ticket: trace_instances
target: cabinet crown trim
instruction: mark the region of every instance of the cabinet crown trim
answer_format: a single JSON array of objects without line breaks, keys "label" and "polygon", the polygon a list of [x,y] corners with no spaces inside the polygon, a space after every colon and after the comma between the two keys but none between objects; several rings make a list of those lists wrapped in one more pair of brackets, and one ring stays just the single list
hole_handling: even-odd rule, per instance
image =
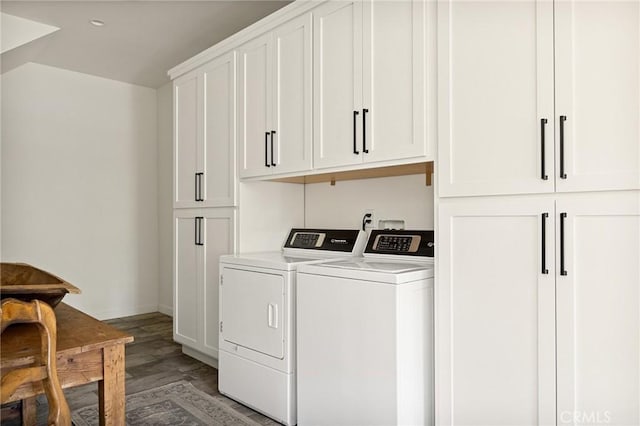
[{"label": "cabinet crown trim", "polygon": [[310,10],[327,1],[328,0],[297,0],[279,9],[247,27],[243,29],[183,62],[170,69],[167,73],[171,80],[173,80],[203,65],[213,59],[238,47],[254,38],[263,34],[292,19],[297,17]]}]

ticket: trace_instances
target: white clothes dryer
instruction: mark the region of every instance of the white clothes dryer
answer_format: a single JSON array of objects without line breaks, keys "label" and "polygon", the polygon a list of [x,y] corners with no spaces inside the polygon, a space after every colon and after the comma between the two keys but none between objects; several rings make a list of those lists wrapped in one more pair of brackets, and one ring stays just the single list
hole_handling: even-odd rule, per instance
[{"label": "white clothes dryer", "polygon": [[296,384],[295,369],[296,351],[295,332],[296,270],[300,265],[318,263],[338,259],[345,259],[362,253],[367,235],[357,230],[313,229],[292,229],[283,245],[283,251],[220,256],[220,283],[219,392],[287,425],[295,425],[297,421],[296,408]]}]

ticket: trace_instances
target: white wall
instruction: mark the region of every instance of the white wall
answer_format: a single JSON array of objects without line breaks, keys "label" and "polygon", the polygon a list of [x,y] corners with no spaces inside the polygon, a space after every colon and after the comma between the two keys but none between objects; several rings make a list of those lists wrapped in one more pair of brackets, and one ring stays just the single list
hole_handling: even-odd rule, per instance
[{"label": "white wall", "polygon": [[357,229],[361,227],[361,221],[366,209],[374,210],[374,224],[377,228],[379,219],[404,219],[407,229],[434,229],[433,186],[426,187],[424,174],[405,176],[347,181],[338,181],[333,187],[329,183],[307,184],[305,190],[305,226],[311,228],[316,227],[321,228],[328,227]]},{"label": "white wall", "polygon": [[98,318],[116,317],[158,310],[158,221],[156,123],[156,90],[36,64],[27,64],[2,75],[2,260],[27,262],[58,275],[82,289],[82,295],[68,295],[64,301]]},{"label": "white wall", "polygon": [[304,185],[274,182],[248,182],[239,184],[239,239],[237,247],[238,252],[243,253],[280,250],[291,228],[304,226]]},{"label": "white wall", "polygon": [[168,83],[157,90],[158,150],[158,238],[159,260],[159,274],[158,311],[172,316],[173,308],[172,257],[173,253],[172,249],[173,239],[172,231],[173,221],[172,217],[173,207],[172,187],[173,183],[173,165],[172,161],[173,151],[173,141],[172,137],[173,127],[173,102],[172,83]]}]

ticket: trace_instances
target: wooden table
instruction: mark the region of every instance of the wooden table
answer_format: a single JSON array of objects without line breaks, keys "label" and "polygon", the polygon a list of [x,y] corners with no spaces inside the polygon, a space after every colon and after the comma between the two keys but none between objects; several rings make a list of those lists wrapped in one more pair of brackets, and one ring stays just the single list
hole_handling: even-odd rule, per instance
[{"label": "wooden table", "polygon": [[[57,366],[59,379],[63,388],[77,386],[92,382],[98,381],[99,397],[100,425],[125,425],[125,344],[134,341],[132,336],[83,313],[61,302],[55,309],[57,321]],[[25,366],[33,363],[40,346],[40,338],[34,326],[21,324],[8,327],[0,336],[0,370],[2,374],[15,368]],[[23,400],[23,425],[35,425],[35,396],[44,392],[41,383],[26,383],[20,387],[8,402],[12,401]]]}]

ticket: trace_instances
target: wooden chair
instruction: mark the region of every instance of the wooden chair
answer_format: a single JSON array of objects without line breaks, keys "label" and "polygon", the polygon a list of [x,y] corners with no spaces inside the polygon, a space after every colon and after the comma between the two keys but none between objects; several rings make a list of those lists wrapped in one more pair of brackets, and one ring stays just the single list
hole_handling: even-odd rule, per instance
[{"label": "wooden chair", "polygon": [[30,302],[25,302],[14,299],[6,299],[1,302],[0,314],[1,318],[0,327],[0,332],[4,331],[9,325],[21,323],[29,323],[37,325],[41,338],[41,344],[40,359],[36,359],[35,365],[14,369],[6,373],[2,372],[0,394],[0,402],[5,403],[22,384],[41,381],[48,401],[49,408],[48,425],[65,426],[71,425],[71,417],[69,408],[57,376],[56,359],[56,319],[52,308],[45,303],[37,300]]}]

